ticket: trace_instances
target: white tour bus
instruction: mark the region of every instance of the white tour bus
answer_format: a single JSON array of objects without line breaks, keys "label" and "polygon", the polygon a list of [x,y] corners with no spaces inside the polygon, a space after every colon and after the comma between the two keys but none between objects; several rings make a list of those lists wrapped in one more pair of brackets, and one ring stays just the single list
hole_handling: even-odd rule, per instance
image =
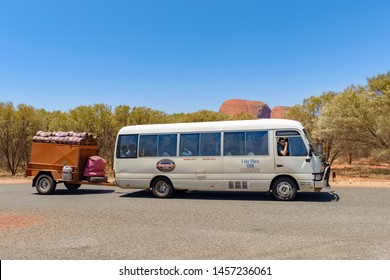
[{"label": "white tour bus", "polygon": [[315,150],[302,124],[296,121],[279,119],[261,119],[257,120],[231,121],[125,126],[118,133],[115,151],[114,168],[117,186],[126,189],[150,189],[155,197],[164,198],[172,196],[176,190],[250,191],[248,192],[271,191],[277,200],[293,200],[298,190],[306,192],[317,192],[329,186],[330,167],[323,161]]}]

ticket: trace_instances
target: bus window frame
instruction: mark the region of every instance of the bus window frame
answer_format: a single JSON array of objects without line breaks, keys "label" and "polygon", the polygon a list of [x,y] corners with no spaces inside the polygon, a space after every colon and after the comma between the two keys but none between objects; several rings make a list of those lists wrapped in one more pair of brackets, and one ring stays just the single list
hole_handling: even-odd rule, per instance
[{"label": "bus window frame", "polygon": [[[138,151],[140,135],[138,134],[122,134],[118,136],[116,153],[115,155],[117,159],[135,159],[139,157]],[[127,137],[133,137],[131,136],[136,137],[136,141],[135,146],[136,144],[135,150],[135,154],[132,156],[121,156],[121,148],[124,146],[120,140]]]},{"label": "bus window frame", "polygon": [[[281,157],[306,157],[310,155],[310,147],[307,147],[305,139],[306,139],[306,134],[302,135],[299,130],[276,130],[275,133],[275,152],[276,156]],[[300,138],[302,143],[305,148],[306,154],[304,155],[293,155],[291,150],[290,141],[291,138]],[[279,142],[278,144],[278,142],[280,138],[286,138],[288,139],[288,143],[289,155],[285,156],[279,154],[278,149]]]}]

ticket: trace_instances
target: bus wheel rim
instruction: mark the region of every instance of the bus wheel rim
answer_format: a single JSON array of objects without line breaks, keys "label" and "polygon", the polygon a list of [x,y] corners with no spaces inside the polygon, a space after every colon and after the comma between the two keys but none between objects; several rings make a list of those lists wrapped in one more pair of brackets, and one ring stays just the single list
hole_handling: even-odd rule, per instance
[{"label": "bus wheel rim", "polygon": [[163,194],[167,192],[168,190],[168,186],[166,182],[158,182],[157,185],[157,190],[158,192]]},{"label": "bus wheel rim", "polygon": [[291,185],[286,182],[280,182],[282,183],[278,184],[277,189],[278,194],[283,197],[288,197],[292,195],[293,191],[293,189]]}]

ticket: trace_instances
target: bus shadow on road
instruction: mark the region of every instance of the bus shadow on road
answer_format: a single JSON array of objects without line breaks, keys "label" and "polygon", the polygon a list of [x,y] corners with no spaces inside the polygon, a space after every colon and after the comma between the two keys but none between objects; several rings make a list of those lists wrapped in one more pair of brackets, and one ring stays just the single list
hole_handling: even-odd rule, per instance
[{"label": "bus shadow on road", "polygon": [[298,193],[296,197],[295,201],[310,202],[338,202],[340,199],[340,197],[333,191],[329,192],[313,193],[306,192]]},{"label": "bus shadow on road", "polygon": [[[182,192],[180,191],[175,194],[170,200],[180,199],[185,200],[215,200],[238,201],[276,201],[276,200],[271,193],[259,192],[239,192],[207,191],[196,191]],[[332,192],[324,192],[322,193],[298,193],[294,201],[292,202],[335,202],[339,201],[339,197],[336,193]],[[151,192],[143,190],[128,193],[124,193],[119,197],[126,198],[139,198],[156,199]]]}]

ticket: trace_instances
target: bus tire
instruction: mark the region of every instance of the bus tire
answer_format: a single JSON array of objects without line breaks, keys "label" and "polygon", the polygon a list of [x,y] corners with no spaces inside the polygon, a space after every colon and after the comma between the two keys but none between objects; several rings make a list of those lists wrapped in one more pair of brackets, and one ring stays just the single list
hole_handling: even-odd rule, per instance
[{"label": "bus tire", "polygon": [[39,175],[36,182],[36,188],[38,192],[38,193],[46,195],[52,194],[55,191],[56,187],[56,183],[52,177],[52,176],[45,174]]},{"label": "bus tire", "polygon": [[294,200],[295,197],[297,193],[297,186],[296,182],[292,179],[288,177],[280,177],[276,179],[275,179],[272,184],[272,193],[277,200],[285,201],[289,201]]},{"label": "bus tire", "polygon": [[65,187],[69,190],[71,191],[75,191],[82,185],[80,184],[74,184],[64,183]]},{"label": "bus tire", "polygon": [[171,197],[174,193],[175,191],[173,186],[170,180],[164,177],[159,177],[155,179],[154,179],[152,183],[152,192],[155,197],[160,198],[167,198]]}]

